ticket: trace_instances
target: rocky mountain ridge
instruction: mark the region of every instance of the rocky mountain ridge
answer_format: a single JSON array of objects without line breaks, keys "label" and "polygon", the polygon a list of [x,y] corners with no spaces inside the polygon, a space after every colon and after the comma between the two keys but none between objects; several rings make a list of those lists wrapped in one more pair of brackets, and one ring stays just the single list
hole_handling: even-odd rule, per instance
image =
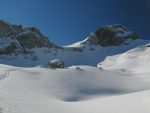
[{"label": "rocky mountain ridge", "polygon": [[0,20],[0,41],[1,45],[0,50],[0,54],[10,54],[15,52],[19,52],[26,53],[24,52],[28,49],[37,48],[45,47],[50,48],[50,47],[61,48],[61,47],[54,44],[50,42],[48,38],[41,33],[40,30],[35,27],[25,27],[21,25],[13,25],[9,23],[2,20]]},{"label": "rocky mountain ridge", "polygon": [[117,24],[112,25],[108,25],[101,27],[98,29],[93,33],[92,33],[84,40],[68,46],[59,46],[51,42],[46,36],[42,34],[38,28],[34,27],[27,27],[20,25],[14,25],[9,23],[2,20],[0,20],[0,63],[18,66],[26,66],[45,65],[47,64],[49,60],[59,59],[65,62],[65,66],[76,65],[84,65],[84,64],[96,66],[98,62],[104,60],[105,57],[112,55],[118,54],[129,50],[140,45],[147,43],[147,41],[141,40],[138,35],[134,32],[128,30],[128,29],[121,25]]}]

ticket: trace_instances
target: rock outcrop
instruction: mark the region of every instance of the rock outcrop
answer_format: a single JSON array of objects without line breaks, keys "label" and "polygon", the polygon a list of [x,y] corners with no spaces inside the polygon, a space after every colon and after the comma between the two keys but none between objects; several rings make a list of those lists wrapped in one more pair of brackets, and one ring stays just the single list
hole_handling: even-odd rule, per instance
[{"label": "rock outcrop", "polygon": [[122,44],[125,40],[130,39],[135,40],[139,38],[138,34],[137,34],[133,32],[128,30],[128,29],[121,25],[116,24],[114,25],[107,25],[96,30],[95,34],[99,41],[98,42],[99,45],[104,46],[117,46]]},{"label": "rock outcrop", "polygon": [[61,48],[61,47],[54,44],[48,40],[48,38],[41,33],[40,30],[35,27],[25,27],[21,25],[14,25],[9,23],[2,20],[0,20],[0,54],[9,54],[16,53],[14,54],[24,53],[28,53],[30,52],[25,52],[26,50],[34,48],[39,48],[43,47],[50,48],[54,47],[55,48]]},{"label": "rock outcrop", "polygon": [[94,46],[98,46],[97,45],[105,47],[108,46],[112,46],[127,45],[131,42],[137,39],[139,39],[139,35],[137,33],[130,31],[126,28],[124,26],[117,24],[113,24],[115,25],[109,25],[103,26],[98,29],[93,33],[92,33],[84,40],[77,43],[73,44],[74,45],[69,47],[74,47],[74,49],[82,49],[87,47],[87,45],[90,45],[90,50],[94,50]]},{"label": "rock outcrop", "polygon": [[25,48],[30,48],[28,49],[32,48],[36,48],[35,47],[39,48],[44,47],[50,47],[53,45],[49,42],[48,38],[43,35],[37,28],[33,27],[26,27],[28,28],[24,28],[22,32],[19,33],[15,36],[18,41],[19,41],[21,46]]},{"label": "rock outcrop", "polygon": [[62,60],[57,59],[49,61],[48,65],[46,65],[50,68],[64,68],[64,62]]}]

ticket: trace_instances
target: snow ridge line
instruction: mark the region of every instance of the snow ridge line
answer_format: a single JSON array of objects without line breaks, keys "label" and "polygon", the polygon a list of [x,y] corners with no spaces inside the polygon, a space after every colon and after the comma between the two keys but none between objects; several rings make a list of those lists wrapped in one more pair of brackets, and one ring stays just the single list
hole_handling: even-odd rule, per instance
[{"label": "snow ridge line", "polygon": [[10,74],[10,72],[20,70],[25,68],[17,68],[15,69],[10,69],[5,71],[4,74],[0,75],[0,80],[1,80],[9,76]]}]

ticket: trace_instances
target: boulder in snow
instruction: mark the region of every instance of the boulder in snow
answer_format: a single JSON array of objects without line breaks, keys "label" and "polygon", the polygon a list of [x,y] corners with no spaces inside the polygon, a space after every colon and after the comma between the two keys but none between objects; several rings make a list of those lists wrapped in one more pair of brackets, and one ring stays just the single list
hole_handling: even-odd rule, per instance
[{"label": "boulder in snow", "polygon": [[64,68],[64,62],[63,61],[59,59],[57,59],[49,61],[48,66],[50,68]]}]

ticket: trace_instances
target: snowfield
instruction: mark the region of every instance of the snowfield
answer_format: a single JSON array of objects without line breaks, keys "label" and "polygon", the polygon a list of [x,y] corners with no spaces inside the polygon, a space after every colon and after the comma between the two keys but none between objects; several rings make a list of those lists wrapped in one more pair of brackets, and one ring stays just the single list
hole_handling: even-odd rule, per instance
[{"label": "snowfield", "polygon": [[146,45],[141,46],[134,49],[128,51],[122,54],[120,54],[112,56],[108,56],[104,61],[99,63],[98,66],[99,67],[110,70],[121,71],[127,73],[127,72],[132,73],[138,75],[142,77],[149,77],[149,74],[150,70],[149,72],[150,62],[150,46],[149,46],[150,44],[146,44]]},{"label": "snowfield", "polygon": [[127,73],[114,71],[110,70],[102,70],[104,69],[88,66],[73,66],[68,68],[62,69],[49,69],[37,67],[31,68],[24,68],[2,65],[0,65],[0,70],[2,78],[0,82],[0,107],[1,113],[92,113],[90,112],[99,113],[144,113],[150,113],[150,81],[147,81],[147,79],[141,79],[141,77]]},{"label": "snowfield", "polygon": [[[104,56],[101,55],[100,59],[105,61],[99,63],[97,67],[84,65],[79,65],[67,67],[63,69],[53,69],[41,67],[33,67],[29,68],[25,67],[17,67],[5,65],[0,64],[0,113],[93,113],[150,113],[150,69],[149,71],[150,63],[150,48],[149,43],[121,54],[114,55],[113,54],[122,52],[132,47],[130,46],[132,45],[122,46],[115,51],[115,47],[111,47],[103,49],[94,49],[100,51]],[[86,47],[83,53],[89,51]],[[114,56],[108,56],[105,52],[113,55]],[[75,62],[76,60],[69,59],[68,56],[69,62],[71,60]],[[88,63],[92,65],[92,59]],[[94,65],[98,59],[93,61]],[[77,58],[77,63],[81,61]],[[91,53],[92,56],[96,55]],[[85,61],[80,63],[86,63]],[[114,51],[114,53],[110,51]]]}]

